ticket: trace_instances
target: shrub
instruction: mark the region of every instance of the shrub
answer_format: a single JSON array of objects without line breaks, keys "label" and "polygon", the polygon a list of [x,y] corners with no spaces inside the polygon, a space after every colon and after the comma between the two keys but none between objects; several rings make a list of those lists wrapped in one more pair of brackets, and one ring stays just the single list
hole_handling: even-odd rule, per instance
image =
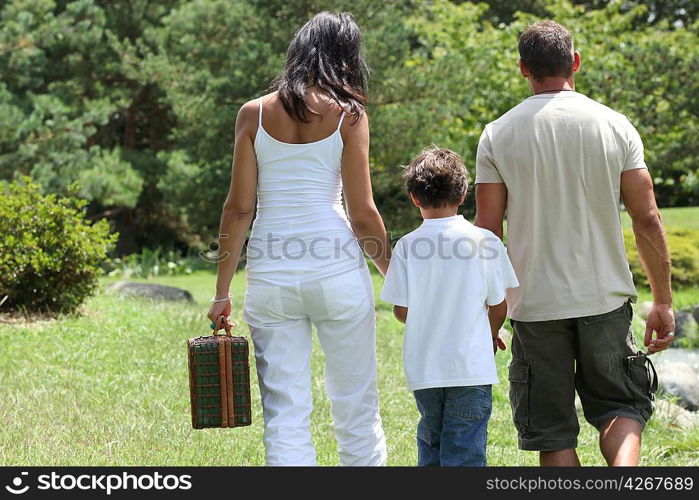
[{"label": "shrub", "polygon": [[[92,224],[84,218],[83,208],[87,202],[72,196],[60,197],[53,194],[42,195],[40,186],[27,177],[23,177],[20,181],[1,187],[0,208],[0,297],[8,296],[3,308],[37,312],[72,312],[96,289],[101,271],[100,263],[115,240],[117,235],[110,235],[107,221],[103,220]],[[72,187],[71,195],[75,193],[76,187]]]},{"label": "shrub", "polygon": [[162,275],[174,276],[191,274],[194,269],[205,267],[200,263],[207,264],[195,255],[181,255],[173,249],[165,251],[161,248],[152,249],[144,248],[140,252],[109,260],[104,265],[107,276],[112,277],[121,277],[125,279],[136,278],[150,278]]},{"label": "shrub", "polygon": [[[699,328],[696,322],[688,322],[684,326],[683,331],[681,336],[676,339],[675,346],[676,347],[692,349],[699,349]],[[691,311],[682,311],[686,313]]]},{"label": "shrub", "polygon": [[[667,227],[666,232],[672,260],[672,280],[673,286],[678,288],[699,286],[699,231],[692,229],[676,227]],[[638,286],[649,286],[649,282],[641,264],[632,230],[624,229],[624,240],[631,270],[635,281]]]}]

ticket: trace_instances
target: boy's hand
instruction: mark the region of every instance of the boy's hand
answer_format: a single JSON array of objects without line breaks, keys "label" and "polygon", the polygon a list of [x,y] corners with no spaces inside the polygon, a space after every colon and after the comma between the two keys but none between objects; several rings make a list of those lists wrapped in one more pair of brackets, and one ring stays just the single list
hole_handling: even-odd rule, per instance
[{"label": "boy's hand", "polygon": [[497,354],[498,349],[501,350],[506,350],[506,346],[505,341],[501,339],[499,335],[493,339],[493,344],[494,354]]},{"label": "boy's hand", "polygon": [[407,320],[408,309],[407,307],[395,305],[393,309],[394,315],[397,320],[405,324]]}]

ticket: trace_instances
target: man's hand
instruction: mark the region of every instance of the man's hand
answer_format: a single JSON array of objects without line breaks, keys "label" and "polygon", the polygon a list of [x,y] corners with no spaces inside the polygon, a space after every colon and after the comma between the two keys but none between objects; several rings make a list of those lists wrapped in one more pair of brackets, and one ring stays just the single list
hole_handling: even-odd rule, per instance
[{"label": "man's hand", "polygon": [[505,342],[501,339],[499,335],[493,339],[493,344],[494,354],[497,354],[498,349],[503,350],[503,351],[507,349]]},{"label": "man's hand", "polygon": [[[653,354],[665,350],[674,341],[675,319],[672,304],[664,304],[654,303],[648,316],[646,323],[646,328],[644,344],[648,349],[648,354]],[[656,338],[653,340],[653,332],[656,331]]]}]

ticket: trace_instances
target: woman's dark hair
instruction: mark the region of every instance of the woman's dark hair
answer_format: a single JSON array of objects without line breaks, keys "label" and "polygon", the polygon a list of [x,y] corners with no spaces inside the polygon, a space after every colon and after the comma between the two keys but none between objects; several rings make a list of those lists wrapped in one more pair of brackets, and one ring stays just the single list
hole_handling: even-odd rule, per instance
[{"label": "woman's dark hair", "polygon": [[282,72],[273,83],[272,89],[276,90],[286,111],[292,116],[303,122],[309,122],[308,113],[312,113],[306,102],[306,89],[311,86],[317,86],[356,120],[364,113],[365,108],[368,67],[363,56],[361,33],[352,15],[348,13],[320,12],[297,31],[288,48],[285,66]]}]

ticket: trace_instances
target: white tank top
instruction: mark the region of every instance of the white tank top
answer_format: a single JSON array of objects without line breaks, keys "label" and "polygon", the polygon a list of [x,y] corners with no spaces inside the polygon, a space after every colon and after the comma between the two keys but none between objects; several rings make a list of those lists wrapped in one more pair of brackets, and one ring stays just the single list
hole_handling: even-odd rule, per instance
[{"label": "white tank top", "polygon": [[310,279],[316,279],[345,272],[364,264],[363,256],[347,218],[342,202],[341,162],[343,143],[340,130],[344,117],[343,112],[336,129],[331,135],[321,140],[302,144],[281,142],[267,133],[262,124],[262,97],[259,106],[259,119],[254,144],[258,167],[257,210],[247,251],[247,270],[249,274],[285,273]]}]

